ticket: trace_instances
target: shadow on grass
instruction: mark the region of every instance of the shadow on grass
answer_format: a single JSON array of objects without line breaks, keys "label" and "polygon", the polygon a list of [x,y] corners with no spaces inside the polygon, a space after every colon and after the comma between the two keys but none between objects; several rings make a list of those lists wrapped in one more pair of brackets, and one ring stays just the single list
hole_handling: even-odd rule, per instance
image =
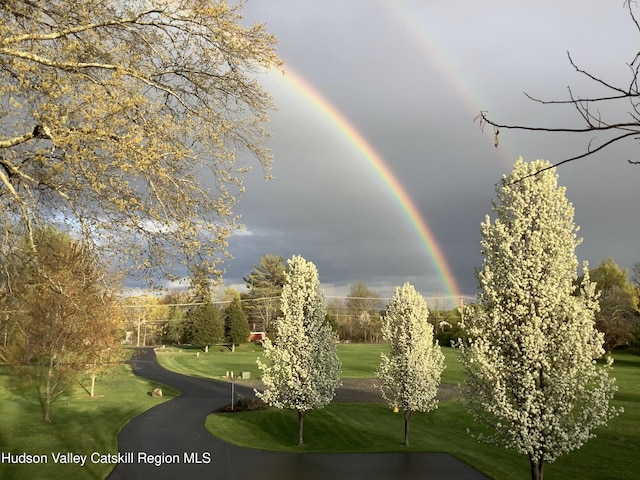
[{"label": "shadow on grass", "polygon": [[615,357],[613,365],[615,372],[615,367],[622,367],[622,366],[634,368],[640,368],[640,356],[630,357],[632,355],[628,354],[623,357],[617,356]]}]

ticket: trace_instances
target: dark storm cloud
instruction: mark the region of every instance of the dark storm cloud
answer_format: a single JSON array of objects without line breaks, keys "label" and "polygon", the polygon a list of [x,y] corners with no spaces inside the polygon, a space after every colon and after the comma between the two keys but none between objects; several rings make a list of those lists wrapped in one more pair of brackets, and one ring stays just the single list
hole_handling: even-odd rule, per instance
[{"label": "dark storm cloud", "polygon": [[[595,90],[567,64],[566,49],[587,68],[626,82],[627,63],[633,57],[636,31],[621,5],[595,1],[558,3],[549,1],[519,3],[493,0],[486,2],[417,2],[250,0],[246,6],[246,20],[266,22],[270,31],[279,38],[279,52],[289,66],[308,81],[350,121],[385,160],[428,223],[464,294],[475,293],[474,268],[480,264],[480,223],[490,210],[495,184],[521,154],[527,161],[542,158],[557,161],[584,150],[590,138],[502,131],[500,148],[493,148],[491,131],[482,133],[473,119],[481,107],[502,121],[577,125],[575,111],[535,104],[522,95],[522,90],[543,98],[565,98],[569,83],[585,96]],[[360,279],[388,294],[393,286],[411,280],[424,295],[443,293],[443,285],[422,243],[387,186],[335,126],[286,81],[269,74],[263,82],[280,106],[268,127],[274,134],[275,180],[264,183],[258,170],[247,178],[247,191],[237,207],[248,232],[232,238],[230,248],[235,257],[227,266],[226,284],[238,284],[266,252],[284,256],[300,254],[317,264],[321,279],[331,292],[347,290],[348,285]],[[637,143],[631,142],[595,157],[559,168],[560,181],[574,205],[584,241],[577,254],[595,264],[609,255],[625,268],[640,260],[637,181],[640,167],[627,166],[626,158],[637,159]],[[409,31],[401,14],[409,15],[419,30]]]}]

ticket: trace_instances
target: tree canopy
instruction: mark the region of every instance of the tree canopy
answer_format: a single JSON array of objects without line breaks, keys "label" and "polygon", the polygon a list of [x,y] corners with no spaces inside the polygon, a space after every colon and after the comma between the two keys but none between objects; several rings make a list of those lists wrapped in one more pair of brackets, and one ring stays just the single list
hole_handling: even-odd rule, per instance
[{"label": "tree canopy", "polygon": [[176,273],[165,267],[173,260],[200,263],[214,273],[236,219],[231,211],[237,196],[242,192],[242,176],[248,166],[236,160],[239,149],[252,153],[267,175],[272,161],[264,142],[268,135],[263,126],[273,102],[257,82],[257,73],[282,64],[274,50],[276,40],[261,24],[245,25],[241,15],[242,6],[207,0],[148,0],[133,2],[82,0],[49,1],[11,0],[0,4],[0,220],[6,230],[19,221],[31,238],[37,225],[53,224],[83,236],[114,258],[142,273]]},{"label": "tree canopy", "polygon": [[29,248],[23,248],[20,253],[14,252],[5,268],[12,268],[15,272],[10,283],[2,282],[2,307],[15,327],[10,338],[6,335],[4,348],[8,361],[22,371],[37,392],[43,411],[43,419],[47,422],[51,420],[51,405],[77,377],[79,372],[92,365],[94,370],[119,348],[122,316],[119,304],[107,281],[105,272],[96,255],[83,244],[74,240],[67,235],[51,229],[35,230],[32,238],[43,257],[37,262],[31,257]]},{"label": "tree canopy", "polygon": [[444,355],[434,338],[434,328],[428,321],[429,313],[426,302],[411,284],[407,283],[401,287],[396,287],[395,293],[382,318],[382,332],[384,340],[390,342],[390,355],[381,354],[381,362],[376,375],[380,382],[379,387],[384,398],[391,407],[396,407],[404,412],[405,427],[404,434],[404,444],[409,445],[408,423],[414,411],[430,411],[438,407],[436,395],[444,365]]},{"label": "tree canopy", "polygon": [[628,278],[626,270],[620,268],[611,257],[602,261],[598,267],[589,271],[589,276],[596,284],[596,290],[599,294],[599,302],[600,308],[596,315],[596,326],[598,330],[604,333],[604,347],[606,351],[610,351],[614,348],[630,344],[633,336],[633,331],[638,322],[639,306],[638,292]]},{"label": "tree canopy", "polygon": [[271,332],[274,322],[278,315],[280,307],[280,298],[283,287],[286,281],[286,268],[284,259],[280,256],[272,254],[265,254],[260,260],[259,265],[255,265],[247,277],[243,278],[249,291],[245,297],[248,301],[246,305],[252,330]]},{"label": "tree canopy", "polygon": [[212,301],[211,282],[207,276],[205,268],[201,266],[194,266],[192,269],[191,284],[192,295],[191,300],[192,305],[186,313],[182,322],[182,342],[204,347],[207,347],[216,343],[223,341],[225,336],[224,327],[224,319],[222,313]]},{"label": "tree canopy", "polygon": [[304,416],[307,411],[324,407],[333,399],[336,389],[340,382],[341,365],[336,352],[335,338],[330,325],[326,321],[326,309],[315,265],[300,256],[294,256],[288,262],[286,281],[282,291],[282,316],[277,319],[275,337],[273,341],[268,338],[263,342],[265,363],[257,359],[258,366],[263,373],[262,380],[265,386],[265,391],[255,393],[267,403],[278,408],[297,410],[299,420],[298,443],[303,445],[303,426]]},{"label": "tree canopy", "polygon": [[542,480],[544,464],[580,447],[592,436],[591,429],[604,424],[618,411],[609,403],[616,390],[615,379],[608,377],[612,360],[600,366],[594,360],[604,355],[603,335],[596,330],[594,317],[598,307],[594,283],[590,282],[587,267],[577,295],[575,289],[578,264],[574,249],[580,242],[573,219],[574,211],[548,162],[539,160],[528,164],[519,158],[512,171],[497,188],[497,198],[493,204],[494,220],[487,216],[482,225],[482,252],[485,260],[477,273],[480,291],[478,308],[465,310],[464,329],[468,339],[460,343],[460,358],[468,374],[466,401],[476,420],[490,427],[494,433],[485,438],[529,457],[533,480]]},{"label": "tree canopy", "polygon": [[225,309],[224,314],[224,320],[225,334],[227,341],[231,342],[232,346],[232,350],[235,350],[235,346],[248,341],[250,333],[249,325],[241,303],[240,294],[236,291],[231,292],[232,299]]}]

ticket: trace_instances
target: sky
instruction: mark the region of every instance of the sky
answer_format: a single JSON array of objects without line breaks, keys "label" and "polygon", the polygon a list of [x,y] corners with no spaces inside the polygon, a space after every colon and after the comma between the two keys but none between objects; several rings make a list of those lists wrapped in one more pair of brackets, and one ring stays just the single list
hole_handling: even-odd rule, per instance
[{"label": "sky", "polygon": [[[246,191],[235,209],[246,228],[231,237],[229,249],[234,258],[226,263],[225,285],[243,289],[243,279],[267,252],[289,258],[297,253],[316,264],[326,297],[346,295],[351,284],[361,280],[383,297],[392,296],[394,287],[410,281],[425,297],[474,296],[477,290],[475,270],[480,264],[480,224],[490,212],[496,184],[509,171],[518,157],[559,161],[584,151],[594,135],[545,134],[502,130],[498,149],[494,147],[492,128],[481,131],[474,119],[482,109],[500,123],[582,127],[575,109],[532,102],[522,92],[544,99],[567,99],[569,85],[580,96],[606,93],[570,67],[566,52],[583,68],[613,83],[629,85],[629,63],[634,57],[640,35],[621,3],[589,0],[520,2],[503,1],[339,0],[248,0],[244,9],[245,21],[265,23],[279,41],[277,48],[287,74],[272,72],[260,75],[260,81],[278,106],[266,128],[274,135],[269,145],[274,156],[273,180],[265,181],[258,166],[245,179]],[[578,260],[588,260],[592,268],[609,256],[625,269],[640,261],[640,224],[638,218],[640,166],[629,166],[627,159],[640,160],[637,141],[629,140],[588,158],[559,167],[559,184],[566,186],[583,242],[577,249]],[[626,122],[628,104],[619,104],[602,111]],[[250,157],[240,159],[255,165]]]}]

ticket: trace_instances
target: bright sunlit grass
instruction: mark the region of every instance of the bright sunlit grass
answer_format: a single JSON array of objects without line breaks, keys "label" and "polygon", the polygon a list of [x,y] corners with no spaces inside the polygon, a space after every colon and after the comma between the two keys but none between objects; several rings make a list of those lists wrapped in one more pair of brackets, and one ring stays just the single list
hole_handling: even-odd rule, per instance
[{"label": "bright sunlit grass", "polygon": [[[210,415],[206,422],[207,429],[217,436],[231,443],[257,449],[296,452],[403,452],[410,451],[444,452],[454,455],[494,479],[529,478],[529,465],[526,458],[498,447],[478,443],[466,431],[474,422],[460,401],[441,402],[439,410],[425,414],[415,413],[410,423],[410,446],[403,446],[403,418],[401,414],[394,414],[383,404],[331,404],[324,409],[307,413],[305,417],[305,447],[297,447],[297,415],[293,412],[269,408],[258,411]],[[545,467],[545,480],[581,479],[604,479],[629,480],[636,479],[640,470],[640,357],[618,352],[613,374],[617,379],[619,390],[614,401],[614,405],[624,407],[625,413],[611,420],[607,427],[596,430],[597,438],[592,439],[581,449],[562,457],[556,462]],[[445,349],[447,367],[456,379],[463,373],[455,365],[455,352]],[[352,349],[349,354],[355,360],[358,356]]]},{"label": "bright sunlit grass", "polygon": [[[297,452],[411,452],[423,451],[450,453],[495,479],[529,478],[529,465],[524,457],[500,448],[478,443],[466,432],[473,422],[460,400],[441,403],[438,410],[428,413],[415,413],[410,423],[410,446],[403,446],[403,415],[392,413],[385,404],[332,404],[322,410],[309,412],[305,418],[305,447],[297,447],[297,418],[296,413],[269,408],[260,411],[210,415],[205,422],[209,431],[229,442],[257,449]],[[164,399],[152,398],[149,394],[156,384],[133,375],[127,365],[99,379],[96,388],[97,398],[91,399],[82,387],[77,386],[55,403],[52,410],[53,424],[43,424],[40,407],[35,397],[21,387],[16,374],[8,367],[0,367],[0,452],[31,453],[72,452],[86,454],[94,451],[108,453],[117,451],[117,434],[127,421],[144,410],[177,395],[177,391],[163,386]],[[624,413],[596,432],[597,438],[545,468],[545,480],[584,479],[632,480],[637,478],[640,467],[640,357],[617,352],[613,373],[620,388],[613,403],[626,409]],[[253,345],[243,345],[234,353],[222,347],[196,357],[195,350],[157,354],[163,364],[180,368],[182,372],[215,378],[224,375],[227,370],[250,371],[253,379],[260,373],[254,363],[262,349]],[[0,465],[0,479],[102,479],[111,471],[112,465],[87,464],[83,469],[73,465]],[[340,344],[338,348],[345,378],[370,378],[377,367],[380,351],[387,351],[387,345]],[[447,367],[443,376],[444,383],[460,383],[465,376],[455,358],[455,350],[444,348]]]},{"label": "bright sunlit grass", "polygon": [[[249,371],[252,379],[259,379],[261,372],[257,369],[256,359],[263,359],[262,349],[259,345],[249,344],[244,344],[236,348],[236,352],[231,352],[229,348],[222,346],[210,347],[208,354],[200,349],[182,348],[156,349],[158,360],[163,367],[179,373],[207,378],[220,379],[224,377],[227,371],[239,372]],[[351,344],[337,344],[337,351],[342,364],[342,378],[372,378],[380,362],[380,354],[389,352],[388,344]],[[462,368],[456,360],[456,353],[454,348],[446,347],[442,349],[446,358],[447,369],[442,374],[442,383],[455,384],[461,383],[465,380]]]},{"label": "bright sunlit grass", "polygon": [[24,389],[15,372],[6,366],[0,367],[0,452],[39,454],[47,454],[50,461],[46,464],[20,464],[0,463],[0,479],[32,479],[45,478],[49,480],[104,479],[113,468],[112,464],[96,464],[89,462],[83,467],[73,464],[54,464],[50,454],[72,452],[84,455],[94,453],[117,453],[117,436],[122,427],[133,417],[151,407],[179,395],[177,390],[162,385],[164,398],[152,398],[149,393],[159,384],[134,376],[129,366],[122,365],[97,380],[95,393],[97,397],[92,399],[81,386],[77,385],[55,402],[52,407],[52,423],[43,423],[41,410],[35,393]]}]

